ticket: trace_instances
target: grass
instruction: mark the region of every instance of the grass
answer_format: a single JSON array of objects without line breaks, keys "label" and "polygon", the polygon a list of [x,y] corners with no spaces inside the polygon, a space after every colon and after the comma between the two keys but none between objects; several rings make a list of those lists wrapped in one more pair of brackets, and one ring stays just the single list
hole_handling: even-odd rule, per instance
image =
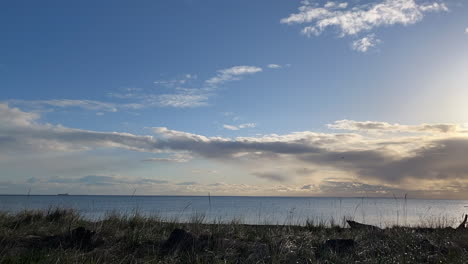
[{"label": "grass", "polygon": [[[168,221],[155,217],[142,216],[136,212],[132,215],[109,214],[101,220],[86,220],[73,210],[53,209],[46,211],[24,211],[16,214],[0,213],[0,263],[468,263],[468,230],[456,230],[444,227],[442,222],[427,222],[432,226],[410,227],[392,227],[381,230],[356,230],[344,227],[341,221],[308,221],[305,226],[274,225],[246,225],[236,221],[229,223],[214,222],[206,223],[202,215],[194,215],[190,223],[180,223],[176,221]],[[189,231],[192,237],[188,244],[168,248],[165,243],[172,231],[177,228]],[[353,247],[345,248],[335,248],[327,246],[327,239],[351,239],[355,242]],[[88,238],[83,238],[78,242],[75,230],[79,226],[91,231]]]}]

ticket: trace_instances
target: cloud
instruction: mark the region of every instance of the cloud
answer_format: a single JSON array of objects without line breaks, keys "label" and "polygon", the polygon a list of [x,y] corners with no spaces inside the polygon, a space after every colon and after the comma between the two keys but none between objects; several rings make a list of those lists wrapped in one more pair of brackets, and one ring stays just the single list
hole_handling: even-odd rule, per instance
[{"label": "cloud", "polygon": [[203,169],[193,169],[191,172],[195,174],[217,174],[218,172],[217,170]]},{"label": "cloud", "polygon": [[228,130],[239,130],[239,127],[232,125],[230,125],[224,124],[223,127],[224,128]]},{"label": "cloud", "polygon": [[[348,5],[348,3],[344,2],[338,3],[330,1],[331,2],[327,2],[324,6],[326,8],[335,9],[339,8],[337,9],[342,9],[347,7]],[[310,5],[310,2],[302,2],[306,5]]]},{"label": "cloud", "polygon": [[118,106],[116,104],[112,103],[98,101],[88,100],[82,100],[60,99],[54,100],[28,100],[30,101],[22,100],[11,100],[8,102],[15,105],[26,106],[32,108],[56,107],[61,108],[68,108],[72,107],[81,108],[87,110],[92,110],[108,112],[115,112],[118,110]]},{"label": "cloud", "polygon": [[158,101],[157,103],[159,106],[166,107],[187,108],[204,106],[208,105],[209,94],[200,94],[180,93],[175,94],[166,94],[158,96]]},{"label": "cloud", "polygon": [[327,124],[328,128],[340,130],[361,131],[367,131],[390,132],[404,132],[419,133],[423,132],[432,133],[447,133],[464,132],[463,128],[457,124],[423,124],[414,126],[395,124],[385,122],[365,121],[340,120],[335,122],[332,124]]},{"label": "cloud", "polygon": [[167,158],[151,158],[145,159],[142,161],[147,162],[169,162],[184,163],[188,162],[194,158],[190,155],[185,153],[177,153]]},{"label": "cloud", "polygon": [[0,128],[19,127],[23,127],[31,125],[40,117],[37,113],[32,113],[24,112],[17,108],[8,107],[10,105],[0,103]]},{"label": "cloud", "polygon": [[215,93],[216,88],[227,82],[241,80],[243,76],[252,74],[263,71],[261,68],[254,66],[235,66],[230,68],[219,70],[216,76],[206,80],[201,88],[183,88],[182,86],[186,84],[189,80],[193,80],[199,78],[195,75],[190,75],[192,74],[185,75],[183,79],[167,81],[163,82],[159,81],[158,84],[163,84],[167,87],[176,87],[176,92],[154,96],[145,96],[146,99],[141,103],[144,105],[156,105],[162,107],[191,108],[196,107],[207,106],[209,98],[216,94]]},{"label": "cloud", "polygon": [[404,190],[383,185],[379,185],[367,184],[359,182],[342,179],[325,179],[318,187],[322,193],[330,193],[339,194],[345,196],[381,196],[397,194],[401,194]]},{"label": "cloud", "polygon": [[238,130],[246,128],[255,128],[256,126],[256,124],[254,123],[244,123],[246,124],[242,124],[235,126],[237,125],[230,125],[224,124],[223,127],[224,128],[228,130]]},{"label": "cloud", "polygon": [[[399,24],[404,25],[410,25],[419,22],[423,19],[425,13],[434,12],[448,11],[447,6],[442,2],[428,2],[419,4],[414,0],[383,0],[372,4],[358,5],[349,8],[347,3],[336,4],[335,2],[328,2],[322,8],[307,1],[303,2],[303,5],[299,7],[299,12],[292,14],[285,18],[281,19],[281,23],[290,25],[295,24],[303,24],[302,33],[307,36],[317,36],[324,32],[327,28],[337,28],[340,37],[349,36],[354,36],[364,32],[369,32],[379,27]],[[373,43],[369,39],[361,38],[361,43],[356,43],[357,48],[366,49]]]},{"label": "cloud", "polygon": [[107,132],[100,132],[68,128],[59,125],[43,124],[39,122],[39,115],[22,111],[17,108],[12,108],[5,104],[0,103],[0,150],[7,152],[23,152],[46,151],[81,151],[96,148],[103,148],[116,147],[134,150],[138,149],[142,150],[149,147],[148,152],[156,151],[156,148],[150,146],[156,142],[151,136],[138,136],[127,133]]},{"label": "cloud", "polygon": [[188,185],[196,185],[199,183],[192,181],[188,181],[190,182],[182,182],[175,184],[178,185],[185,185],[183,186]]},{"label": "cloud", "polygon": [[91,100],[76,100],[66,99],[44,100],[8,100],[9,104],[22,107],[26,107],[30,109],[59,108],[78,108],[96,111],[100,116],[105,112],[115,112],[123,110],[135,110],[159,107],[186,108],[191,108],[207,106],[210,98],[215,95],[216,88],[229,81],[241,80],[243,76],[257,73],[262,71],[262,68],[251,66],[236,66],[226,69],[218,70],[216,76],[204,81],[200,88],[185,88],[185,86],[198,79],[198,76],[193,74],[185,74],[182,78],[170,80],[159,80],[154,82],[154,84],[168,88],[173,88],[173,91],[162,93],[148,92],[141,88],[129,88],[123,89],[123,92],[111,92],[107,94],[110,98],[118,99],[117,102],[107,102]]},{"label": "cloud", "polygon": [[466,27],[464,31],[465,34],[468,34],[468,27]]},{"label": "cloud", "polygon": [[205,81],[207,85],[211,87],[215,87],[227,82],[237,80],[241,80],[242,76],[254,74],[262,71],[262,68],[254,66],[235,66],[230,68],[219,70],[217,75]]},{"label": "cloud", "polygon": [[199,77],[197,75],[193,74],[186,74],[181,77],[182,78],[177,79],[167,80],[158,80],[153,82],[155,85],[160,86],[171,88],[187,84],[188,83],[193,80],[195,80]]},{"label": "cloud", "polygon": [[267,67],[271,69],[277,69],[282,68],[282,66],[277,64],[268,64]]},{"label": "cloud", "polygon": [[271,172],[253,172],[252,175],[256,176],[256,177],[272,181],[283,182],[285,182],[287,179],[288,178],[284,176],[277,173]]},{"label": "cloud", "polygon": [[371,48],[375,47],[377,44],[381,42],[379,39],[376,39],[375,34],[369,34],[371,35],[367,35],[367,36],[355,41],[352,44],[352,49],[357,51],[365,53],[366,52]]},{"label": "cloud", "polygon": [[[78,178],[61,178],[57,177],[46,180],[47,183],[70,184],[82,184],[96,186],[109,186],[126,184],[127,185],[142,185],[163,184],[167,184],[169,181],[150,179],[146,178],[134,179],[122,177],[118,177],[105,175],[91,175]],[[36,182],[41,182],[38,180],[36,180]]]},{"label": "cloud", "polygon": [[[328,172],[358,179],[361,183],[397,186],[407,186],[408,182],[417,180],[420,187],[437,182],[438,186],[453,185],[454,180],[462,184],[468,183],[468,164],[465,157],[468,152],[468,135],[461,125],[453,124],[435,124],[403,125],[384,122],[343,120],[331,124],[328,128],[348,130],[352,133],[319,133],[311,131],[296,132],[280,135],[273,134],[264,136],[227,138],[223,137],[211,137],[160,127],[152,128],[155,135],[145,136],[119,132],[101,132],[69,128],[58,125],[40,123],[38,114],[26,112],[0,103],[0,152],[9,154],[9,159],[21,160],[26,152],[29,155],[43,155],[47,152],[85,151],[106,148],[116,148],[148,153],[173,153],[167,158],[156,158],[151,161],[179,161],[190,159],[184,154],[199,158],[232,163],[241,169],[254,170],[254,176],[275,181],[286,181],[303,173],[296,168],[307,168],[303,174],[311,173],[311,179]],[[99,177],[82,178],[82,182],[110,182],[111,178]],[[272,173],[271,168],[281,166],[289,167],[289,173]]]},{"label": "cloud", "polygon": [[308,176],[317,172],[318,171],[314,169],[304,168],[299,168],[301,169],[296,169],[296,174],[301,175]]},{"label": "cloud", "polygon": [[309,185],[305,185],[301,187],[301,189],[306,190],[311,190],[315,188],[316,187],[312,184],[307,184]]}]

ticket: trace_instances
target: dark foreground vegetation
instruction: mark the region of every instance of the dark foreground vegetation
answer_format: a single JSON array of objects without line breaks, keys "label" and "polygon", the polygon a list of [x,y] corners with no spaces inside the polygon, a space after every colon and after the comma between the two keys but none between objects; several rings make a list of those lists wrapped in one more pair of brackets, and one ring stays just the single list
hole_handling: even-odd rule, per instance
[{"label": "dark foreground vegetation", "polygon": [[195,218],[191,223],[166,222],[154,217],[147,218],[137,214],[129,216],[110,215],[101,221],[88,221],[79,216],[75,211],[56,209],[47,212],[27,211],[16,214],[0,213],[0,263],[468,263],[468,232],[463,222],[460,228],[411,228],[397,227],[382,229],[350,221],[346,228],[337,226],[326,227],[322,224],[309,223],[305,226],[256,226],[237,223],[223,224],[205,224]]}]

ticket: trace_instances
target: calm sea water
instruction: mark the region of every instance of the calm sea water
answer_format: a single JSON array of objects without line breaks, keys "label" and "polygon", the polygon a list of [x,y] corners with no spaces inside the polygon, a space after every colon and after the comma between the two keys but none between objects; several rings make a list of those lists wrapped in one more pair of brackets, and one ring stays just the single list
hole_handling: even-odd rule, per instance
[{"label": "calm sea water", "polygon": [[73,208],[80,212],[84,216],[91,219],[99,219],[110,213],[116,213],[130,215],[136,212],[148,216],[155,215],[168,220],[189,221],[195,218],[210,222],[216,221],[227,222],[234,220],[250,224],[286,224],[303,225],[308,219],[317,222],[329,222],[332,218],[338,225],[342,223],[344,217],[358,221],[383,227],[397,224],[404,225],[430,225],[440,224],[456,226],[460,222],[463,215],[468,212],[468,200],[433,200],[411,199],[369,198],[323,198],[289,197],[218,197],[170,196],[9,196],[0,196],[0,211],[17,212],[26,209]]}]

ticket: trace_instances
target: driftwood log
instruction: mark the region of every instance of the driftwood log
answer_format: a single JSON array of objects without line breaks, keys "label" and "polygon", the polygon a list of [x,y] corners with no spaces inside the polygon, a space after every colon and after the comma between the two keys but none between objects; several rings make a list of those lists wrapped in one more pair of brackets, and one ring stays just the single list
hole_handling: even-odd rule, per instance
[{"label": "driftwood log", "polygon": [[[376,226],[365,224],[360,223],[355,221],[350,220],[346,220],[346,221],[351,228],[351,229],[368,230],[382,230],[382,229]],[[464,218],[462,222],[456,229],[457,230],[462,230],[467,229],[468,214],[465,214]]]},{"label": "driftwood log", "polygon": [[351,228],[352,229],[369,230],[380,230],[382,229],[376,226],[365,224],[360,223],[355,221],[348,220],[346,221]]},{"label": "driftwood log", "polygon": [[458,229],[464,229],[466,228],[466,224],[468,219],[468,215],[466,213],[464,219],[462,222],[457,228]]}]

